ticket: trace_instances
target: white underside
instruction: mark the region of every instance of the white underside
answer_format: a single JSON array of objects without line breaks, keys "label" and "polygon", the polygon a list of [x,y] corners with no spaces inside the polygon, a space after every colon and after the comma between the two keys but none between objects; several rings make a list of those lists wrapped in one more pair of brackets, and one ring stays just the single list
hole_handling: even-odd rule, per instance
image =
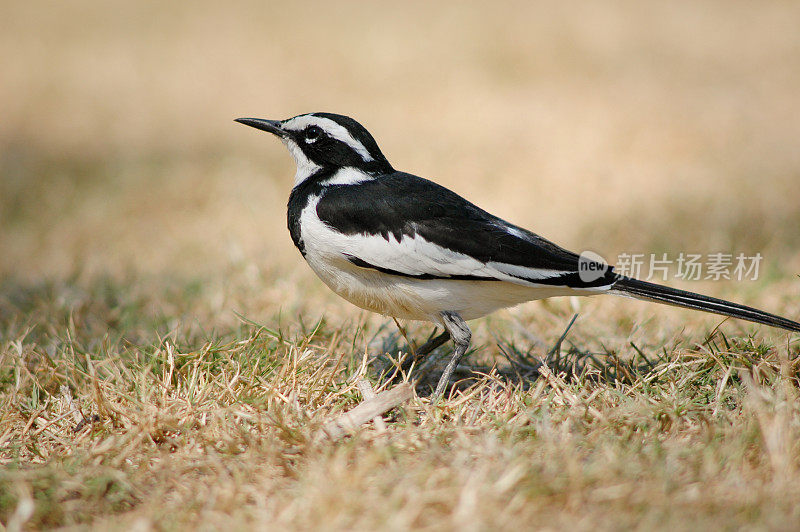
[{"label": "white underside", "polygon": [[333,291],[350,302],[364,309],[403,319],[422,320],[440,323],[440,313],[444,311],[456,312],[465,320],[479,318],[500,309],[517,305],[524,302],[558,296],[573,295],[590,295],[597,292],[559,287],[542,286],[538,287],[525,286],[504,281],[422,280],[386,274],[370,269],[357,267],[345,259],[335,262],[321,259],[308,253],[306,259],[319,278]]},{"label": "white underside", "polygon": [[[559,273],[548,270],[536,270],[500,263],[484,263],[427,241],[418,236],[412,237],[405,236],[398,240],[389,234],[388,239],[378,235],[345,235],[334,230],[322,222],[316,214],[316,208],[319,198],[313,198],[300,215],[301,236],[304,244],[306,261],[326,285],[343,298],[364,309],[399,318],[440,322],[443,311],[456,312],[465,320],[481,317],[501,308],[514,306],[527,301],[567,295],[590,295],[604,292],[606,288],[582,289],[544,285],[516,278],[512,274],[524,274],[530,279],[544,279]],[[349,254],[370,264],[409,275],[469,275],[492,278],[498,280],[471,280],[421,279],[384,273],[371,268],[357,266],[347,259]]]}]

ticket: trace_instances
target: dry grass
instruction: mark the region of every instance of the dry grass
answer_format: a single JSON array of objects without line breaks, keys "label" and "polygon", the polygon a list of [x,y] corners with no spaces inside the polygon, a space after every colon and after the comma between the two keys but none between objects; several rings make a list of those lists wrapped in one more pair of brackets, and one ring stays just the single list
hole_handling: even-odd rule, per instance
[{"label": "dry grass", "polygon": [[[419,396],[388,414],[385,432],[370,425],[338,443],[314,437],[325,422],[362,401],[356,378],[389,388],[394,362],[410,350],[390,320],[360,312],[328,293],[300,263],[283,226],[292,163],[276,142],[230,122],[239,115],[279,118],[310,110],[345,112],[366,123],[396,167],[435,178],[489,209],[578,251],[587,247],[613,258],[618,252],[763,253],[765,273],[758,282],[693,283],[688,287],[800,318],[799,153],[800,9],[795,3],[704,2],[689,4],[618,2],[555,6],[516,2],[487,5],[292,4],[288,5],[77,1],[62,5],[9,4],[0,25],[0,429],[0,523],[10,529],[63,527],[115,529],[324,528],[330,529],[733,528],[789,529],[800,523],[800,409],[796,336],[697,314],[612,299],[533,303],[474,322],[474,345],[451,396],[434,406],[424,398],[440,364],[419,383]],[[431,330],[407,323],[409,337],[420,343]]]},{"label": "dry grass", "polygon": [[[649,346],[608,351],[576,330],[549,360],[548,371],[535,370],[545,349],[522,350],[504,341],[499,344],[511,362],[492,367],[480,361],[499,356],[490,346],[471,358],[473,377],[438,406],[419,398],[391,413],[385,433],[366,427],[348,440],[334,443],[313,437],[325,421],[360,401],[354,380],[365,373],[378,385],[388,382],[377,372],[392,365],[384,351],[397,353],[397,335],[365,324],[292,324],[280,329],[249,323],[210,331],[189,322],[213,323],[213,308],[204,292],[182,295],[195,320],[152,313],[168,303],[135,295],[127,285],[100,284],[84,294],[65,284],[7,296],[15,312],[38,325],[29,329],[5,309],[3,326],[10,338],[2,352],[3,405],[0,440],[4,465],[0,478],[0,517],[6,525],[24,519],[37,528],[92,523],[103,528],[267,526],[301,528],[491,528],[588,526],[599,522],[605,527],[783,526],[798,519],[800,410],[798,400],[798,361],[789,362],[786,349],[749,338],[731,340],[719,334],[696,345],[672,340],[662,352]],[[606,339],[625,326],[607,322]],[[547,313],[552,319],[566,321],[567,315]]]}]

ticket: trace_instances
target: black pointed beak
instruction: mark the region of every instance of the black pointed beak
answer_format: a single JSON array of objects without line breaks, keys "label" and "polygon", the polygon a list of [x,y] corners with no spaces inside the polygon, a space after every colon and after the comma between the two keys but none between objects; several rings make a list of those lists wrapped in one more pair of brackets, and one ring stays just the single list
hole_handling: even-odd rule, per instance
[{"label": "black pointed beak", "polygon": [[237,118],[235,121],[255,128],[261,130],[269,132],[283,138],[287,136],[287,132],[281,128],[281,121],[252,118]]}]

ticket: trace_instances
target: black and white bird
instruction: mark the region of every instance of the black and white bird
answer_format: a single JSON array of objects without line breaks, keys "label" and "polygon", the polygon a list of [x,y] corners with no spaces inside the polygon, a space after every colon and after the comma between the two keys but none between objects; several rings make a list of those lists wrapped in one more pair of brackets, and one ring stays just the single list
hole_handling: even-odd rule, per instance
[{"label": "black and white bird", "polygon": [[590,261],[588,270],[583,258],[533,233],[490,214],[450,190],[424,178],[394,170],[369,132],[351,117],[328,113],[310,113],[280,121],[241,117],[237,122],[274,134],[284,142],[296,162],[297,170],[288,205],[288,227],[292,240],[314,272],[334,292],[359,307],[396,318],[431,321],[445,330],[416,352],[422,356],[452,337],[455,351],[437,385],[434,396],[440,396],[469,345],[471,334],[466,321],[524,302],[557,296],[614,294],[701,310],[799,332],[800,323],[746,306],[619,275],[607,265]]}]

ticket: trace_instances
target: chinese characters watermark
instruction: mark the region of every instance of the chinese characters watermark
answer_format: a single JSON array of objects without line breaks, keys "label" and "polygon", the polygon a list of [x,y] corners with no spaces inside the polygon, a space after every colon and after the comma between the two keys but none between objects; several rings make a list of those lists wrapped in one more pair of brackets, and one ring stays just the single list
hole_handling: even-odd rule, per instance
[{"label": "chinese characters watermark", "polygon": [[729,253],[717,253],[701,254],[681,253],[676,256],[670,256],[666,253],[658,254],[632,254],[622,253],[617,258],[615,269],[616,273],[626,276],[647,280],[658,280],[667,281],[671,272],[675,279],[695,281],[700,280],[735,280],[740,281],[747,280],[754,281],[758,279],[759,269],[763,256],[759,253],[753,256],[748,256],[742,253],[736,255]]}]

